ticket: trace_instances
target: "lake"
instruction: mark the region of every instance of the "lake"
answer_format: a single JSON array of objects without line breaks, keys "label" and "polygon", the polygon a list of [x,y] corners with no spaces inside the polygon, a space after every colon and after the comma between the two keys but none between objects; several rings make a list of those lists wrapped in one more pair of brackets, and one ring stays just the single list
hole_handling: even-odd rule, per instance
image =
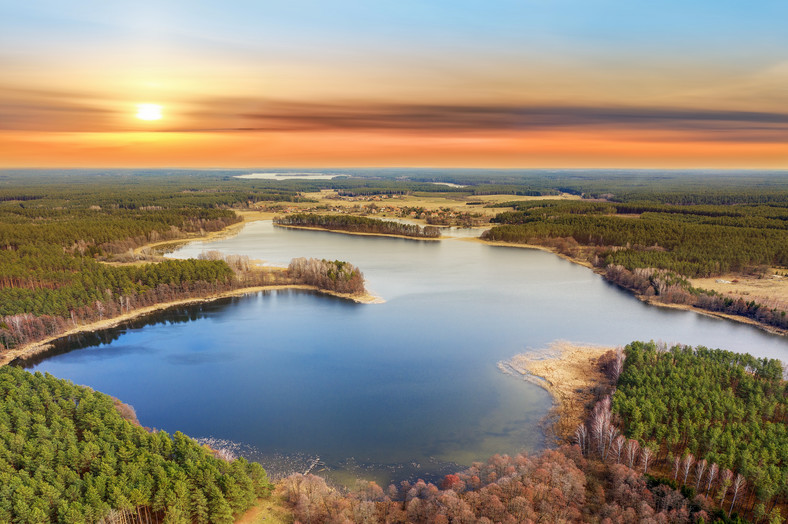
[{"label": "lake", "polygon": [[278,228],[269,221],[250,222],[235,237],[184,245],[168,256],[186,258],[207,250],[246,255],[272,265],[283,265],[298,256],[348,260],[363,270],[369,290],[385,299],[386,303],[366,305],[309,292],[273,291],[163,312],[104,333],[80,337],[31,367],[113,395],[134,406],[142,425],[222,440],[277,473],[304,469],[325,470],[342,482],[358,475],[384,482],[418,477],[433,478],[494,454],[537,450],[545,444],[540,422],[552,403],[547,393],[538,387],[498,371],[496,363],[526,350],[543,348],[556,340],[621,346],[633,340],[657,340],[728,349],[786,360],[788,340],[750,326],[689,312],[648,306],[585,268],[543,251],[485,245],[468,239],[469,231],[449,232],[457,237],[435,242]]}]

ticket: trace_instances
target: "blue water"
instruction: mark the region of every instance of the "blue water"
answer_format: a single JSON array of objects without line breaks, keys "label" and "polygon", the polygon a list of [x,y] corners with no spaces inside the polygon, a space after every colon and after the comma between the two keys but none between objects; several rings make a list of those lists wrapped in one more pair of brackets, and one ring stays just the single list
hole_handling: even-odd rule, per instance
[{"label": "blue water", "polygon": [[143,425],[203,437],[211,436],[252,445],[262,457],[318,457],[330,470],[348,470],[386,480],[443,473],[496,453],[513,453],[541,448],[545,440],[538,423],[550,407],[550,397],[540,388],[499,372],[495,364],[525,350],[542,348],[557,339],[611,345],[650,339],[723,348],[783,359],[788,358],[788,340],[745,325],[688,312],[647,306],[588,270],[541,251],[489,246],[459,238],[432,242],[276,228],[267,221],[248,224],[238,236],[207,243],[198,242],[182,247],[170,256],[189,257],[210,249],[249,256],[279,266],[298,256],[348,260],[364,270],[368,288],[386,300],[383,304],[364,305],[308,292],[276,291],[172,310],[103,335],[103,342],[91,336],[71,343],[70,351],[49,357],[33,367],[96,388],[133,405]]}]

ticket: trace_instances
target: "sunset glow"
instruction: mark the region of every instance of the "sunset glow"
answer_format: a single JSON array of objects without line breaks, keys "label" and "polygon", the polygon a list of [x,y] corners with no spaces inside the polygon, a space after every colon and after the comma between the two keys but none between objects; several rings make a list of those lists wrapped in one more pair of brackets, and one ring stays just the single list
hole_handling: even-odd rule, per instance
[{"label": "sunset glow", "polygon": [[149,121],[162,119],[162,106],[154,104],[138,104],[136,117],[139,119]]},{"label": "sunset glow", "polygon": [[[0,166],[82,165],[187,166],[305,165],[551,167],[788,167],[788,36],[781,22],[788,18],[788,3],[760,1],[756,10],[746,3],[686,2],[635,3],[574,0],[485,3],[408,1],[389,3],[238,2],[229,10],[209,2],[179,3],[85,2],[66,10],[60,2],[7,4],[0,22],[4,78],[0,82]],[[162,138],[151,142],[137,134],[155,132]]]}]

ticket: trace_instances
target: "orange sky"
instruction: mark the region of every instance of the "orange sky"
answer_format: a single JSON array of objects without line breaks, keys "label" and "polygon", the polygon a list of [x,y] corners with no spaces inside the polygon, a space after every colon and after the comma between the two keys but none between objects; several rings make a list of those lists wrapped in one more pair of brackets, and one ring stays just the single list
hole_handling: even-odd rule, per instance
[{"label": "orange sky", "polygon": [[68,133],[0,132],[0,156],[6,166],[59,167],[105,167],[109,166],[150,167],[247,167],[262,166],[325,167],[329,166],[544,167],[607,167],[698,168],[713,167],[736,168],[785,168],[786,148],[785,143],[766,143],[659,140],[649,134],[623,136],[620,132],[594,133],[569,132],[530,133],[476,133],[465,136],[419,133],[368,132],[294,133],[250,133],[239,136],[220,133]]},{"label": "orange sky", "polygon": [[[305,1],[240,2],[220,9],[214,2],[86,2],[69,6],[45,0],[10,6],[0,21],[0,167],[93,167],[436,166],[459,167],[627,167],[788,168],[788,38],[779,20],[788,13],[784,3],[765,1],[757,11],[715,3],[707,8],[669,0],[657,7],[580,0],[503,2],[492,6],[470,1],[424,3],[413,1],[371,4],[343,1],[330,5]],[[162,105],[163,119],[145,122],[134,117],[141,102]]]}]

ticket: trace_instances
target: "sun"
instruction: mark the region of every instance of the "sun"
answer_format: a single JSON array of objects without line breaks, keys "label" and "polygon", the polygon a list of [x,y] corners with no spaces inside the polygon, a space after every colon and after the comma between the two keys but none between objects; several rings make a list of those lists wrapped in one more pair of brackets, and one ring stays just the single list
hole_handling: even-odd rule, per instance
[{"label": "sun", "polygon": [[155,104],[149,104],[137,104],[137,112],[136,117],[139,119],[149,121],[162,119],[162,106]]}]

